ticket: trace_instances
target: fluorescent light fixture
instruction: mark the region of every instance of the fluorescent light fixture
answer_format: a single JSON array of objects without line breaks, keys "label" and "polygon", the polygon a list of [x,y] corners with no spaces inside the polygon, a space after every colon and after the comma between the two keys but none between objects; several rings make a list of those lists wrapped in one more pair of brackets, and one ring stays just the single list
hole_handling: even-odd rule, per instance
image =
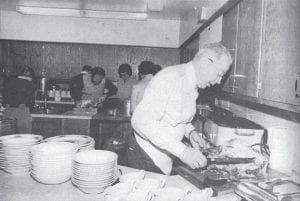
[{"label": "fluorescent light fixture", "polygon": [[83,17],[94,18],[102,18],[115,19],[119,19],[136,20],[146,20],[147,18],[147,13],[143,13],[125,12],[105,11],[87,10],[82,10],[82,15]]},{"label": "fluorescent light fixture", "polygon": [[50,8],[42,7],[22,6],[16,6],[16,11],[22,14],[31,15],[38,15],[57,16],[78,17],[97,18],[116,19],[137,20],[146,20],[147,18],[147,13],[122,12],[109,11],[91,10],[70,9],[66,8]]},{"label": "fluorescent light fixture", "polygon": [[16,11],[22,14],[33,15],[40,15],[59,16],[64,16],[77,17],[81,17],[81,11],[76,9],[55,8],[36,7],[24,6],[16,6]]}]

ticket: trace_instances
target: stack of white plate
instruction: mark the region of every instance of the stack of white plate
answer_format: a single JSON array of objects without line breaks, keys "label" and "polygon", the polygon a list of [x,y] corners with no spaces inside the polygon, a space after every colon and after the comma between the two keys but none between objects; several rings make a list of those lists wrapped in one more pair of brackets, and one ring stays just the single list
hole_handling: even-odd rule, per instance
[{"label": "stack of white plate", "polygon": [[17,132],[17,120],[14,118],[0,118],[0,136],[12,134],[17,133],[16,130]]},{"label": "stack of white plate", "polygon": [[45,142],[67,142],[74,143],[78,145],[78,151],[91,150],[95,149],[95,140],[92,138],[88,136],[84,135],[58,135],[60,136],[56,136],[45,139]]},{"label": "stack of white plate", "polygon": [[33,146],[31,150],[31,175],[33,178],[41,183],[48,184],[57,184],[62,183],[70,179],[72,171],[72,165],[74,156],[77,151],[77,145],[72,143],[64,142],[45,142],[47,143],[42,143],[38,145]]},{"label": "stack of white plate", "polygon": [[43,138],[43,137],[39,135],[27,134],[15,134],[13,135],[8,135],[0,137],[0,168],[1,168],[7,172],[13,174],[24,174],[29,173],[30,169],[30,148],[34,145],[39,144]]},{"label": "stack of white plate", "polygon": [[106,188],[115,182],[118,176],[117,164],[117,160],[118,156],[114,152],[101,150],[89,150],[87,151],[83,151],[76,154],[74,158],[72,178],[72,183],[85,193],[92,194],[102,193]]}]

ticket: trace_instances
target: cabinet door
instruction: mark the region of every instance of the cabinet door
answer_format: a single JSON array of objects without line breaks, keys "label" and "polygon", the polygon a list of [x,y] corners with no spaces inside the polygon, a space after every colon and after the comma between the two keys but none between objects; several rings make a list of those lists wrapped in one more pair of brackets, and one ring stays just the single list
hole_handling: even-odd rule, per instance
[{"label": "cabinet door", "polygon": [[238,26],[238,16],[239,6],[235,6],[230,10],[223,15],[222,37],[222,44],[229,49],[230,52],[233,59],[233,61],[232,65],[230,69],[227,73],[223,80],[224,85],[223,90],[229,92],[235,92],[235,84],[234,75],[236,71],[236,67],[235,63],[236,63],[235,59],[236,55],[236,47],[237,43],[236,42]]},{"label": "cabinet door", "polygon": [[258,74],[260,69],[261,39],[262,22],[263,4],[261,0],[252,0],[250,1],[243,1],[239,4],[238,21],[237,43],[236,56],[236,71],[234,77],[237,86],[236,93],[249,96],[256,97],[258,96]]},{"label": "cabinet door", "polygon": [[204,45],[204,44],[211,43],[220,42],[222,39],[222,22],[223,18],[222,16],[218,18],[212,23],[204,30],[201,32],[199,41],[199,45],[200,47]]},{"label": "cabinet door", "polygon": [[43,139],[50,137],[63,134],[62,133],[62,123],[61,119],[49,118],[47,118],[33,117],[32,124],[32,130],[34,134],[42,135],[45,138]]},{"label": "cabinet door", "polygon": [[262,85],[261,97],[264,99],[271,100],[278,102],[287,103],[295,105],[300,105],[300,97],[297,98],[295,90],[296,80],[298,75],[298,89],[300,86],[299,80],[300,68],[300,58],[299,54],[300,50],[300,19],[299,14],[300,0],[289,0],[287,1],[268,1],[266,2],[264,31],[265,29],[263,45],[264,46],[262,71],[261,75]]},{"label": "cabinet door", "polygon": [[71,134],[86,135],[90,135],[90,120],[84,119],[64,119],[63,122],[63,133],[66,134]]}]

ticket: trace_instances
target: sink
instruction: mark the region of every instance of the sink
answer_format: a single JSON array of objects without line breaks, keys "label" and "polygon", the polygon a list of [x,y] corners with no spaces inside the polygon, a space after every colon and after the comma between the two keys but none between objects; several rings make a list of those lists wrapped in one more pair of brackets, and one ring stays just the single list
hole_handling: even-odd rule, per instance
[{"label": "sink", "polygon": [[49,108],[47,108],[45,112],[43,108],[35,108],[33,112],[31,113],[38,114],[61,114],[65,112],[60,110],[59,110],[53,107]]}]

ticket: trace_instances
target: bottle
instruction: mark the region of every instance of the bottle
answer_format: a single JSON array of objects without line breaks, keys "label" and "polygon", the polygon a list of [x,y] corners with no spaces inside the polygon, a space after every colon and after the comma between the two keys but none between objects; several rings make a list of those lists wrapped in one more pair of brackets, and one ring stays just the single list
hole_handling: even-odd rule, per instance
[{"label": "bottle", "polygon": [[131,116],[131,104],[130,99],[126,99],[124,102],[124,115],[127,116]]},{"label": "bottle", "polygon": [[46,72],[44,68],[41,73],[41,78],[40,82],[41,88],[43,99],[45,98],[46,94],[46,85],[47,83]]},{"label": "bottle", "polygon": [[54,99],[56,101],[61,101],[61,91],[60,90],[56,90],[55,92]]}]

